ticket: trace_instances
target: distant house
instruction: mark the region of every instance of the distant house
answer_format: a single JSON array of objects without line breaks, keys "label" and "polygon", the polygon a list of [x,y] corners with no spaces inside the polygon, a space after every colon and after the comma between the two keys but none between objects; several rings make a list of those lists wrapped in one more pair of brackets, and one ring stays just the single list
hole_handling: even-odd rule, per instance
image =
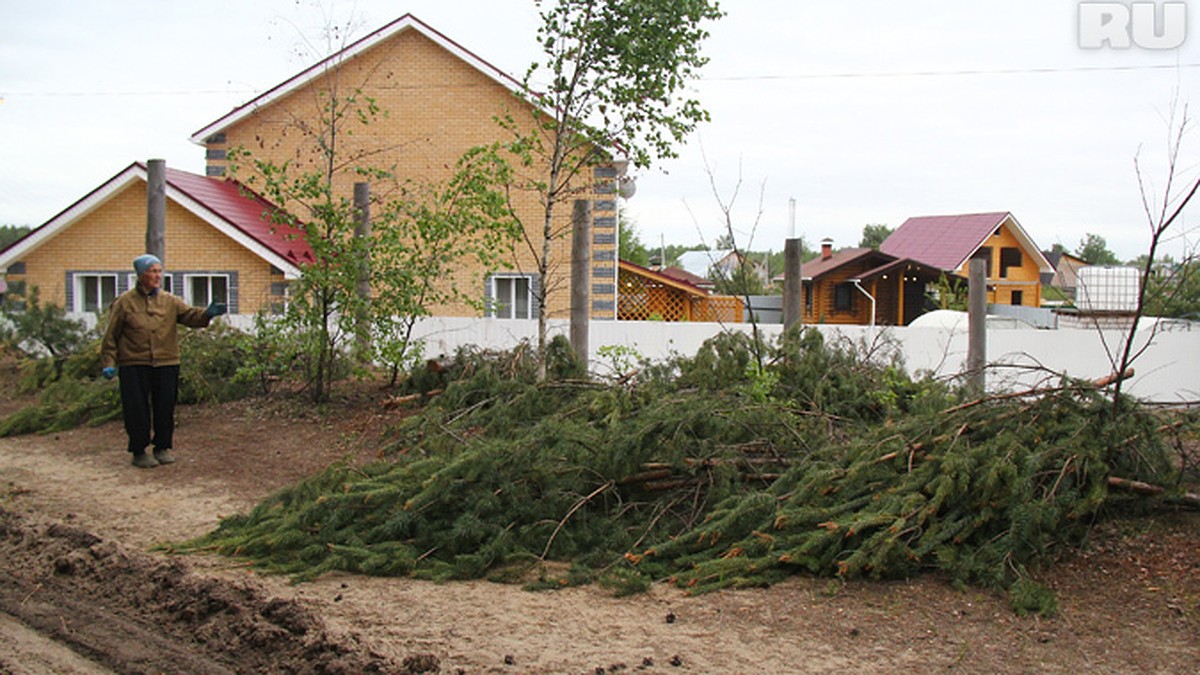
[{"label": "distant house", "polygon": [[1007,211],[975,214],[915,217],[907,220],[881,244],[880,251],[893,256],[917,261],[932,268],[967,277],[971,259],[985,260],[989,303],[1038,307],[1041,301],[1041,274],[1052,273],[1054,269],[1012,214]]},{"label": "distant house", "polygon": [[715,286],[714,282],[704,277],[699,276],[678,267],[672,266],[657,270],[662,275],[681,282],[686,283],[708,292],[712,292]]},{"label": "distant house", "polygon": [[[236,183],[168,168],[166,172],[166,247],[164,287],[195,306],[215,301],[226,302],[233,313],[253,313],[276,308],[286,301],[287,285],[300,276],[302,266],[314,259],[301,231],[269,223],[276,207]],[[27,291],[37,286],[41,301],[75,312],[103,312],[116,296],[133,286],[136,280],[132,267],[133,258],[145,251],[147,212],[147,166],[133,163],[49,220],[0,252],[0,269],[6,269],[8,284]]]},{"label": "distant house", "polygon": [[750,273],[761,280],[764,286],[770,282],[767,268],[761,261],[755,260],[734,249],[688,251],[681,254],[676,262],[679,268],[693,275],[714,282],[720,279],[733,279],[744,262]]},{"label": "distant house", "polygon": [[1074,301],[1079,283],[1078,278],[1080,269],[1090,264],[1088,261],[1064,251],[1042,252],[1052,267],[1052,272],[1042,274],[1041,279],[1043,286],[1048,286],[1058,289],[1069,299]]},{"label": "distant house", "polygon": [[831,239],[822,241],[821,256],[804,263],[801,268],[803,291],[802,323],[877,325],[907,325],[926,311],[927,293],[944,276],[954,283],[964,282],[958,276],[913,260],[901,258],[869,248],[852,248],[834,252]]},{"label": "distant house", "polygon": [[737,323],[743,321],[744,309],[743,301],[735,296],[716,295],[686,280],[686,272],[673,274],[652,270],[621,259],[619,267],[618,319],[629,321],[657,320],[662,321],[692,321]]}]

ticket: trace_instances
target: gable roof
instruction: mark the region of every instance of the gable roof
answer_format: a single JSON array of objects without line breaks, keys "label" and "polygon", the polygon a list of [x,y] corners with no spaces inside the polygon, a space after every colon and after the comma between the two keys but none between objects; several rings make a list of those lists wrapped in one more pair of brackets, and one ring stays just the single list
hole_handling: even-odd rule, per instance
[{"label": "gable roof", "polygon": [[1052,266],[1057,269],[1061,263],[1075,264],[1077,266],[1083,266],[1091,264],[1088,261],[1076,255],[1066,251],[1042,251],[1043,255]]},{"label": "gable roof", "polygon": [[714,287],[714,282],[706,278],[691,273],[684,269],[677,267],[668,267],[658,270],[658,274],[704,289],[710,289]]},{"label": "gable roof", "polygon": [[714,250],[703,250],[685,251],[679,255],[677,260],[679,268],[697,276],[707,278],[713,268],[723,265],[730,257],[734,257],[734,263],[741,259],[735,249],[716,249]]},{"label": "gable roof", "polygon": [[[167,167],[165,178],[166,198],[181,206],[272,265],[283,271],[286,279],[300,277],[300,266],[314,261],[313,253],[299,228],[271,224],[268,217],[277,209],[274,205],[234,181],[201,176]],[[6,267],[94,210],[133,183],[147,181],[147,170],[144,164],[135,162],[42,225],[27,234],[0,253],[0,268]]]},{"label": "gable roof", "polygon": [[966,281],[966,279],[955,273],[942,270],[911,259],[891,259],[873,268],[863,271],[850,280],[865,281],[899,270],[909,271],[914,270],[918,273],[925,273],[931,276],[944,275],[948,278]]},{"label": "gable roof", "polygon": [[912,217],[907,220],[880,245],[881,251],[899,258],[910,258],[930,266],[950,272],[957,270],[986,242],[988,237],[1000,227],[1006,223],[1027,254],[1034,257],[1040,272],[1054,271],[1052,267],[1032,240],[1010,212],[989,212],[972,214]]},{"label": "gable roof", "polygon": [[618,261],[620,269],[657,282],[667,287],[680,290],[690,295],[705,297],[710,294],[707,290],[687,281],[661,272],[657,272],[623,259]]},{"label": "gable roof", "polygon": [[823,260],[819,258],[801,264],[801,275],[803,280],[814,280],[844,266],[867,258],[874,254],[882,261],[890,262],[896,257],[881,253],[871,248],[848,248],[836,252],[829,258]]},{"label": "gable roof", "polygon": [[517,94],[526,91],[520,82],[410,14],[406,14],[321,60],[285,81],[273,87],[251,100],[234,108],[228,113],[197,131],[190,137],[193,143],[204,145],[209,136],[229,127],[255,112],[294,91],[303,87],[327,71],[330,67],[354,57],[398,34],[410,30],[416,31],[456,56],[493,80]]}]

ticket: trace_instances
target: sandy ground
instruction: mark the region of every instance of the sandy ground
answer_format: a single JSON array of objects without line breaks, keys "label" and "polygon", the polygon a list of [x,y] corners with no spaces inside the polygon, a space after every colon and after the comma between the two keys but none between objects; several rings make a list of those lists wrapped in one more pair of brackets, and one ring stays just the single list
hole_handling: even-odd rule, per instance
[{"label": "sandy ground", "polygon": [[[1061,611],[1056,619],[1018,618],[1002,597],[976,589],[957,591],[933,576],[889,584],[798,578],[772,588],[691,596],[661,585],[644,594],[616,599],[596,586],[537,593],[483,581],[439,585],[420,581],[334,575],[299,585],[253,573],[233,560],[211,556],[171,556],[151,550],[155,544],[186,539],[212,529],[221,517],[247,509],[263,496],[344,456],[371,457],[373,435],[392,413],[367,401],[347,414],[297,416],[252,403],[180,408],[178,463],[146,471],[129,467],[119,423],[51,435],[0,439],[0,513],[11,521],[0,529],[0,582],[8,582],[8,605],[0,606],[0,673],[188,672],[161,667],[193,658],[203,672],[402,672],[529,673],[667,672],[738,673],[910,672],[917,668],[956,672],[1023,673],[1027,672],[1200,673],[1200,516],[1186,513],[1111,525],[1090,549],[1069,554],[1044,576],[1058,592]],[[117,636],[73,640],[68,629],[95,610],[98,624],[111,612],[137,632],[139,642],[166,657],[120,654],[126,641]],[[194,596],[239,598],[222,601],[223,612],[182,611],[172,593]],[[67,547],[48,555],[47,539]],[[153,592],[140,588],[142,578],[155,580]],[[65,607],[50,602],[56,587]]]}]

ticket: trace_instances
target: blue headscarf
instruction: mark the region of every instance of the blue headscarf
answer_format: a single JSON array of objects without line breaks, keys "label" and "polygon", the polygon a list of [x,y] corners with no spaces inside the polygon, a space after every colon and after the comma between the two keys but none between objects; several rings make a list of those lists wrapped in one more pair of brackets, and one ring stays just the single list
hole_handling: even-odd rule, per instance
[{"label": "blue headscarf", "polygon": [[144,254],[134,259],[133,264],[135,271],[139,276],[146,272],[152,265],[157,264],[161,265],[162,263],[159,258],[151,254]]}]

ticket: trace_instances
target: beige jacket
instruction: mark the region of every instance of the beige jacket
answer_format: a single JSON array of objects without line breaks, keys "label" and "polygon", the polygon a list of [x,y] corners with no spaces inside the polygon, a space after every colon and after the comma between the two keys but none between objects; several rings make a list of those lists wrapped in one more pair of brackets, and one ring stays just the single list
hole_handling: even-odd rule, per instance
[{"label": "beige jacket", "polygon": [[179,365],[180,359],[177,325],[181,324],[195,328],[205,327],[212,321],[205,313],[204,308],[192,307],[176,296],[161,290],[149,296],[137,285],[116,299],[111,307],[108,326],[102,342],[100,367],[138,365],[162,366]]}]

